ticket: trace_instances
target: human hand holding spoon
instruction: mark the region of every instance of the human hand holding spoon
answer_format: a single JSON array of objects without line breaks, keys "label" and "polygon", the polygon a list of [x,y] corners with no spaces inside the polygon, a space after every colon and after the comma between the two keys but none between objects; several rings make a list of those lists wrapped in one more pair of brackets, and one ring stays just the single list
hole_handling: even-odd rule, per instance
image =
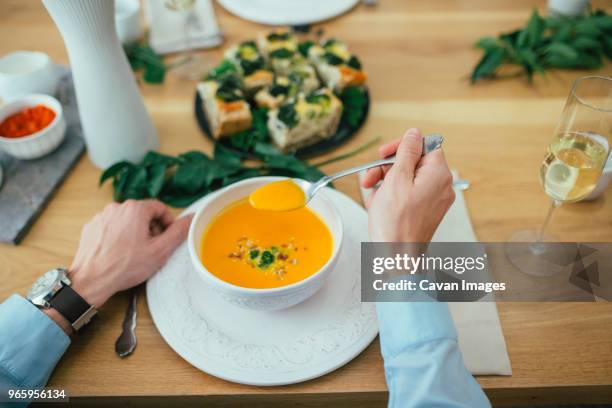
[{"label": "human hand holding spoon", "polygon": [[[395,156],[391,156],[386,158],[354,167],[326,176],[315,182],[311,182],[299,179],[287,179],[267,184],[251,193],[249,197],[249,201],[252,206],[257,209],[273,211],[285,211],[294,210],[305,206],[310,200],[320,189],[336,179],[374,167],[385,165],[392,165],[395,161]],[[423,155],[431,152],[441,147],[443,140],[443,136],[439,134],[431,134],[423,137]]]}]

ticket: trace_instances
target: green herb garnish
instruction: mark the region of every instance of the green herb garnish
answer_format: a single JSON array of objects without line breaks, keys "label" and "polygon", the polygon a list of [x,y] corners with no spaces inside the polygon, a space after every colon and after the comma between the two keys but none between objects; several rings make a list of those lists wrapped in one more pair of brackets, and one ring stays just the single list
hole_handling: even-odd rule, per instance
[{"label": "green herb garnish", "polygon": [[314,45],[314,42],[310,40],[306,40],[298,44],[298,50],[301,54],[302,56],[307,57],[308,57],[308,53],[310,48]]},{"label": "green herb garnish", "polygon": [[241,88],[242,83],[240,79],[237,75],[231,74],[227,74],[218,80],[219,85],[216,92],[216,97],[220,99],[225,102],[230,102],[244,99],[244,95]]},{"label": "green herb garnish", "polygon": [[270,266],[275,261],[275,257],[271,252],[266,250],[267,251],[263,251],[261,255],[260,260],[257,266],[262,269],[264,269]]},{"label": "green herb garnish", "polygon": [[339,65],[345,62],[344,61],[344,60],[335,54],[328,51],[327,51],[323,54],[323,58],[328,64],[333,65]]},{"label": "green herb garnish", "polygon": [[295,103],[284,103],[279,109],[278,115],[278,119],[282,122],[289,128],[293,128],[299,121],[297,113],[295,109]]},{"label": "green herb garnish", "polygon": [[574,69],[594,69],[602,66],[605,58],[612,59],[612,16],[601,10],[576,18],[550,16],[542,18],[535,9],[526,26],[521,29],[494,37],[483,37],[476,43],[476,47],[483,50],[484,54],[471,74],[471,82],[474,83],[484,78],[494,78],[499,67],[504,64],[514,64],[521,67],[521,71],[531,81],[534,73],[542,73],[549,68]]},{"label": "green herb garnish", "polygon": [[292,57],[294,54],[294,52],[286,48],[280,48],[270,52],[270,57],[273,58],[286,59]]},{"label": "green herb garnish", "polygon": [[282,33],[274,32],[270,33],[267,37],[268,41],[273,42],[280,41],[284,41],[289,39],[291,35],[291,33],[287,31],[288,32],[280,32]]},{"label": "green herb garnish", "polygon": [[351,58],[347,61],[346,65],[357,70],[361,70],[362,69],[362,65],[360,61],[357,57],[353,55],[353,56],[349,57]]},{"label": "green herb garnish", "polygon": [[254,250],[250,250],[249,255],[251,260],[252,259],[256,259],[259,255],[260,251],[256,249],[252,249]]}]

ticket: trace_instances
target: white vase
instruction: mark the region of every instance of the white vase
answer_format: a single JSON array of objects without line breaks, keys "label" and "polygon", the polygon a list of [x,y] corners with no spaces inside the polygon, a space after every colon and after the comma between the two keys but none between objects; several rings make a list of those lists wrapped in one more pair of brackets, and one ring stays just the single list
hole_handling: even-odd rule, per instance
[{"label": "white vase", "polygon": [[105,168],[121,160],[140,161],[148,150],[156,150],[159,144],[157,134],[150,117],[145,108],[131,69],[116,33],[114,15],[114,0],[42,0],[63,37],[69,56],[81,121],[87,147],[91,161],[100,168]]}]

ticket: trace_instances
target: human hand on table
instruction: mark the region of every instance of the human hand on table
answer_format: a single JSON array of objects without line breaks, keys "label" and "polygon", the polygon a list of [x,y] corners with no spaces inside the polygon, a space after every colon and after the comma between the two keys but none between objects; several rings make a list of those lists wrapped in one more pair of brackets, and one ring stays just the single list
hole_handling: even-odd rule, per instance
[{"label": "human hand on table", "polygon": [[151,200],[139,201],[129,200],[121,204],[112,203],[85,225],[82,231],[78,249],[69,272],[73,288],[90,304],[99,308],[115,293],[137,285],[145,281],[163,266],[175,249],[186,237],[190,222],[191,216],[175,219],[168,207],[158,201]]},{"label": "human hand on table", "polygon": [[366,203],[369,215],[369,227],[370,237],[373,241],[390,242],[409,242],[420,243],[429,242],[442,219],[456,197],[452,188],[452,176],[441,148],[422,157],[423,139],[418,129],[409,129],[402,138],[393,141],[380,147],[379,154],[381,158],[396,154],[396,161],[393,165],[373,168],[368,171],[362,182],[363,188],[372,188],[382,179],[381,187],[371,193]]}]

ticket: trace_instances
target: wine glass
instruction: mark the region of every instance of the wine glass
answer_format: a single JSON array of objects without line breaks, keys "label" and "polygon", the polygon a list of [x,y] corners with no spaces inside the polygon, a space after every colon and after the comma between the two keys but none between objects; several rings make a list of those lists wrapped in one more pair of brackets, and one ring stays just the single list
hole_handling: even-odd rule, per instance
[{"label": "wine glass", "polygon": [[535,276],[552,276],[559,272],[574,259],[576,252],[575,245],[552,244],[546,232],[555,211],[561,204],[577,202],[588,196],[595,187],[609,155],[612,138],[612,78],[601,76],[586,76],[576,80],[568,97],[552,141],[540,168],[540,181],[546,194],[552,199],[550,208],[543,224],[538,230],[523,230],[513,233],[506,246],[506,254],[510,261],[523,272]]},{"label": "wine glass", "polygon": [[183,79],[190,80],[200,80],[205,70],[202,63],[203,61],[201,57],[195,54],[192,45],[192,32],[194,28],[197,28],[200,23],[194,12],[196,0],[164,0],[165,7],[170,10],[182,14],[183,20],[183,40],[185,48],[174,61],[170,64],[172,73]]}]

